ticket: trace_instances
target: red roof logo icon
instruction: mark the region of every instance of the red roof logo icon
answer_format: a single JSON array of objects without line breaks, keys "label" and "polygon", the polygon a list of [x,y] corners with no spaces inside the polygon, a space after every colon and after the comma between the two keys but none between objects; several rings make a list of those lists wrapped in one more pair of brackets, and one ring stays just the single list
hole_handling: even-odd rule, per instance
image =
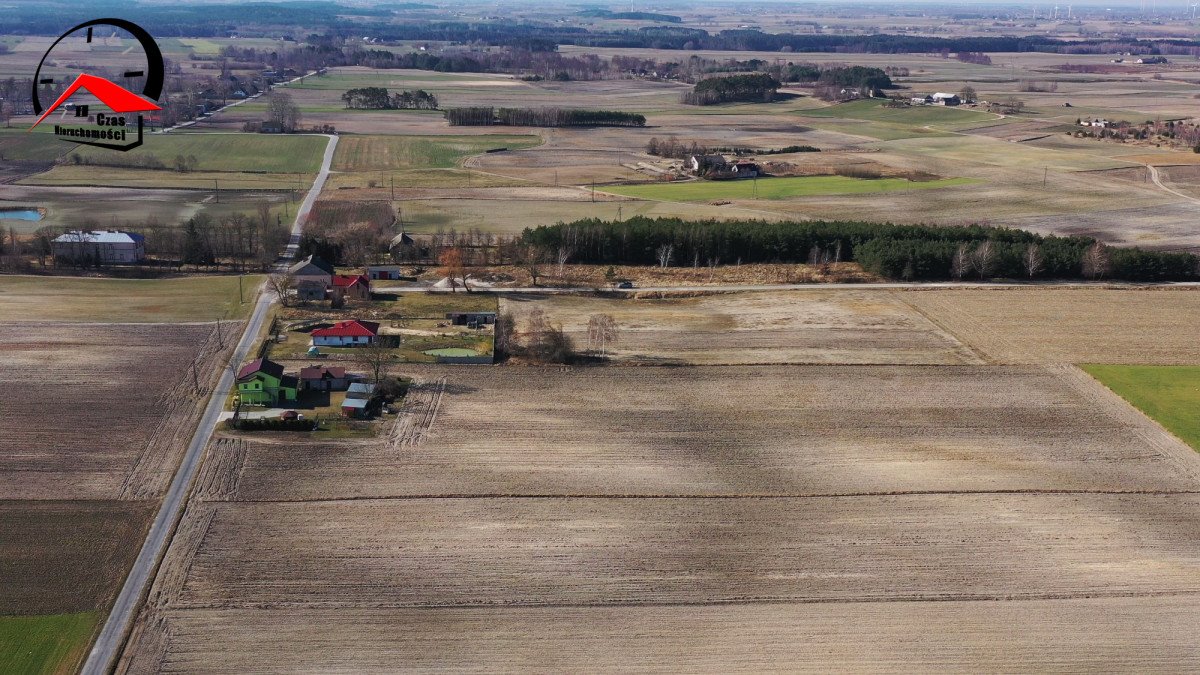
[{"label": "red roof logo icon", "polygon": [[81,87],[93,95],[115,113],[123,113],[162,110],[155,102],[132,92],[108,80],[97,76],[82,73],[72,84],[38,119],[29,129],[36,127],[50,114],[60,106]]}]

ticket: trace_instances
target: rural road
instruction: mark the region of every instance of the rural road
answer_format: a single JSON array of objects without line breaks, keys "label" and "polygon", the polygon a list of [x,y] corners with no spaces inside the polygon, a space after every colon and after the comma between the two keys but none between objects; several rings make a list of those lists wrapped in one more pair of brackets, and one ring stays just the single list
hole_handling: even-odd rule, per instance
[{"label": "rural road", "polygon": [[[249,97],[232,102],[212,111],[207,118],[189,120],[160,130],[156,133],[166,134],[172,131],[197,125],[200,122],[210,118],[211,116],[250,101],[256,100],[264,94],[260,93]],[[284,87],[308,77],[316,74],[316,70],[306,74],[285,82],[274,85],[275,88]]]},{"label": "rural road", "polygon": [[[471,286],[473,293],[554,294],[566,294],[586,292],[618,292],[627,293],[650,292],[721,292],[803,290],[815,291],[861,289],[873,290],[890,289],[983,289],[1045,287],[1074,288],[1091,288],[1200,287],[1200,282],[1133,283],[1107,281],[1089,282],[998,282],[990,283],[968,282],[895,282],[873,283],[820,283],[744,285],[654,286],[637,287],[630,289],[617,289],[602,287],[496,287]],[[372,291],[386,293],[439,293],[464,292],[448,288],[437,288],[430,286],[373,286]]]},{"label": "rural road", "polygon": [[[128,635],[142,599],[146,596],[173,532],[183,513],[191,486],[201,464],[205,449],[218,423],[226,398],[234,383],[236,366],[245,359],[262,328],[274,299],[264,286],[259,289],[253,311],[231,358],[229,368],[224,368],[179,467],[176,472],[143,545],[104,625],[81,671],[85,675],[103,675],[110,671]],[[295,254],[304,222],[327,179],[338,140],[338,136],[327,136],[328,142],[318,176],[298,209],[285,255],[277,265],[282,266]]]},{"label": "rural road", "polygon": [[1152,181],[1156,186],[1165,191],[1172,194],[1194,203],[1200,203],[1200,199],[1190,196],[1175,190],[1165,185],[1162,181],[1156,166],[1149,164],[1144,164],[1149,171],[1149,174]]}]

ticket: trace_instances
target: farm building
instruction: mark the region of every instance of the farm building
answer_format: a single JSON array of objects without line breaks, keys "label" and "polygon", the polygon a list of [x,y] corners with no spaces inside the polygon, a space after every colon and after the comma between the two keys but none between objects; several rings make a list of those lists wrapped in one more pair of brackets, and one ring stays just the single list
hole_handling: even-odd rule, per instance
[{"label": "farm building", "polygon": [[333,266],[315,255],[311,255],[289,267],[288,273],[293,277],[294,283],[297,287],[304,282],[320,283],[323,289],[327,289],[331,285],[334,272]]},{"label": "farm building", "polygon": [[366,417],[369,401],[366,399],[352,399],[348,397],[343,402],[341,410],[343,417],[358,418]]},{"label": "farm building", "polygon": [[302,368],[299,375],[300,389],[304,391],[340,391],[346,389],[349,385],[349,378],[344,367],[327,367],[319,365]]},{"label": "farm building", "polygon": [[910,98],[910,102],[914,105],[932,105],[934,101],[933,97],[929,95],[926,95],[922,97],[919,96]]},{"label": "farm building", "polygon": [[261,358],[242,366],[236,379],[240,403],[271,406],[295,401],[298,393],[298,380],[293,376],[285,375],[283,365]]},{"label": "farm building", "polygon": [[444,317],[454,325],[465,325],[473,327],[496,324],[496,312],[449,312]]},{"label": "farm building", "polygon": [[345,320],[337,323],[333,326],[312,331],[312,345],[317,346],[327,346],[336,347],[359,346],[374,343],[377,337],[379,326],[378,322],[351,320]]},{"label": "farm building", "polygon": [[722,171],[726,169],[728,163],[722,155],[716,154],[708,155],[694,155],[689,158],[688,163],[689,167],[693,174],[701,175],[709,171]]},{"label": "farm building", "polygon": [[135,263],[145,258],[144,238],[141,234],[128,233],[115,230],[101,230],[97,231],[70,231],[54,239],[52,243],[52,251],[56,261],[73,262],[116,263]]},{"label": "farm building", "polygon": [[389,246],[389,252],[393,260],[399,261],[412,260],[422,257],[423,253],[417,246],[414,238],[407,233],[401,232],[391,239]]},{"label": "farm building", "polygon": [[370,300],[370,281],[368,276],[359,274],[361,275],[334,275],[332,278],[332,286],[336,289],[342,289],[346,297],[362,300]]},{"label": "farm building", "polygon": [[367,275],[370,280],[398,280],[401,276],[401,267],[398,265],[370,265],[367,269]]},{"label": "farm building", "polygon": [[734,178],[756,178],[760,173],[760,168],[756,163],[748,161],[738,161],[731,166],[731,171]]},{"label": "farm building", "polygon": [[355,399],[360,400],[369,400],[374,396],[375,384],[357,382],[349,385],[347,389],[346,399],[349,400]]},{"label": "farm building", "polygon": [[320,301],[325,299],[327,290],[325,284],[309,279],[307,279],[296,284],[296,291],[297,299],[301,301]]},{"label": "farm building", "polygon": [[954,106],[960,105],[962,101],[959,96],[955,94],[938,92],[931,95],[933,105]]}]

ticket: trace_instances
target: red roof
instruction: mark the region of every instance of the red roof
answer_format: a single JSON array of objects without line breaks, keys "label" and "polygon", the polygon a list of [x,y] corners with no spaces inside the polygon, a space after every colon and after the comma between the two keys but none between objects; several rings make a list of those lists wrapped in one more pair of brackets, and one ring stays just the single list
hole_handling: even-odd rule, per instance
[{"label": "red roof", "polygon": [[302,368],[300,372],[300,379],[305,380],[317,380],[327,376],[334,379],[344,379],[346,376],[346,370],[342,367],[326,367],[318,365]]},{"label": "red roof", "polygon": [[339,322],[332,327],[314,330],[310,335],[321,337],[373,337],[377,335],[379,324],[376,322],[352,320]]},{"label": "red roof", "polygon": [[369,287],[369,278],[365,275],[356,275],[352,276],[348,275],[336,275],[332,277],[332,282],[335,287],[351,287],[358,283]]}]

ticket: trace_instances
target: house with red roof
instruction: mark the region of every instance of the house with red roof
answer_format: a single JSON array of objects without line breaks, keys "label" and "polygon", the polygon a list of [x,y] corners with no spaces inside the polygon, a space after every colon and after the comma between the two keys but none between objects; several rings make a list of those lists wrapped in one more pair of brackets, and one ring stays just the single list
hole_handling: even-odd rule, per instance
[{"label": "house with red roof", "polygon": [[368,276],[364,274],[358,275],[334,275],[332,278],[332,287],[335,289],[341,289],[345,297],[363,300],[370,300],[370,280]]},{"label": "house with red roof", "polygon": [[337,323],[330,327],[312,331],[312,345],[317,346],[346,347],[367,345],[374,343],[378,336],[379,326],[378,322],[352,320],[346,320]]},{"label": "house with red roof", "polygon": [[273,406],[293,402],[297,399],[298,381],[294,376],[285,375],[283,366],[267,359],[261,358],[245,364],[239,371],[236,379],[239,401],[244,404]]}]

